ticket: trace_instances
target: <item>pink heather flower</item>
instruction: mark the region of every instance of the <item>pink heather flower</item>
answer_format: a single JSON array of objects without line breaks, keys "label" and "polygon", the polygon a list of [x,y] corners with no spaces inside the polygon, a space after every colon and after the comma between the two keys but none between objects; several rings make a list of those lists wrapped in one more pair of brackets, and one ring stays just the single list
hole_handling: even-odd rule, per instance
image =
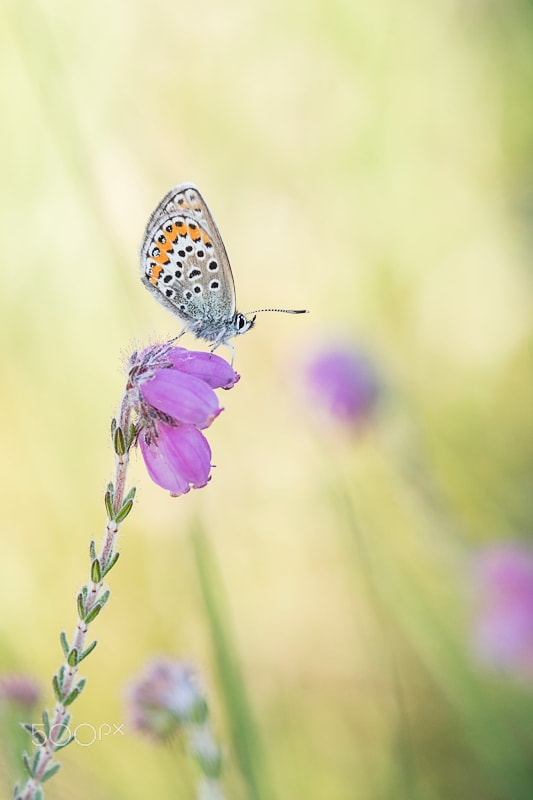
[{"label": "pink heather flower", "polygon": [[36,705],[41,695],[41,690],[39,684],[31,677],[19,674],[12,674],[0,676],[0,706],[5,705],[14,705],[24,710],[29,711]]},{"label": "pink heather flower", "polygon": [[128,389],[130,401],[138,413],[137,440],[149,474],[153,481],[176,497],[187,492],[192,488],[204,487],[210,478],[211,464],[211,451],[205,436],[200,432],[209,426],[222,410],[214,388],[231,389],[240,377],[224,359],[213,354],[193,351],[165,344],[153,346],[131,356]]},{"label": "pink heather flower", "polygon": [[305,383],[311,403],[331,420],[345,425],[358,426],[369,418],[375,407],[378,396],[379,387],[377,375],[369,359],[355,348],[345,345],[332,345],[324,348],[316,353],[306,367]]},{"label": "pink heather flower", "polygon": [[508,542],[485,547],[477,554],[474,565],[475,613],[473,624],[473,647],[478,660],[486,666],[506,673],[522,680],[533,682],[533,548],[525,544]]},{"label": "pink heather flower", "polygon": [[138,730],[160,740],[164,739],[187,724],[204,720],[207,715],[207,708],[203,694],[199,689],[197,675],[193,667],[182,662],[168,659],[157,659],[147,665],[139,678],[131,684],[127,696],[132,724]]}]

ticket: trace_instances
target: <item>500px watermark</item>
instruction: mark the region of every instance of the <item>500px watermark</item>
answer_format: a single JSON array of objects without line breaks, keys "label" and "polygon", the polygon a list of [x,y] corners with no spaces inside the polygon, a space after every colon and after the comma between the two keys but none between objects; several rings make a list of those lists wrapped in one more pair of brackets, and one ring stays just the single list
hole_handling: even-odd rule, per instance
[{"label": "500px watermark", "polygon": [[93,745],[96,741],[101,741],[108,736],[125,735],[124,729],[124,723],[119,725],[106,723],[102,723],[97,727],[89,723],[79,723],[73,730],[67,726],[60,724],[52,726],[47,734],[44,724],[31,724],[32,743],[38,747],[42,747],[49,741],[54,745],[63,744],[70,739],[81,746],[86,747]]}]

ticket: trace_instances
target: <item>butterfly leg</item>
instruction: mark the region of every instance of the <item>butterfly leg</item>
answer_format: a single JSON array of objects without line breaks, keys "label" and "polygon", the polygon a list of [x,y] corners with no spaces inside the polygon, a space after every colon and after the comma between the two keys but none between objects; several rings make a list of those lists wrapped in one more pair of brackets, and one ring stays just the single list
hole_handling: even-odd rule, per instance
[{"label": "butterfly leg", "polygon": [[232,342],[227,342],[226,345],[231,348],[231,367],[233,368],[235,356],[235,348]]},{"label": "butterfly leg", "polygon": [[232,342],[218,342],[213,345],[210,350],[211,353],[214,353],[215,350],[222,345],[224,345],[230,348],[231,348],[232,353],[231,362],[231,367],[233,368],[235,356],[235,348]]},{"label": "butterfly leg", "polygon": [[177,341],[187,332],[187,328],[185,326],[177,336],[168,341],[168,344],[172,344]]}]

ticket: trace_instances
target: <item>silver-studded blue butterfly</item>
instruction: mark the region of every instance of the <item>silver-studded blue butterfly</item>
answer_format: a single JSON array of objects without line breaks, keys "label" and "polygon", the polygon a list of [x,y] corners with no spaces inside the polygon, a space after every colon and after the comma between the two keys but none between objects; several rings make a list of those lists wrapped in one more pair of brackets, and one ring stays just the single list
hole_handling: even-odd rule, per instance
[{"label": "silver-studded blue butterfly", "polygon": [[179,336],[188,332],[211,343],[213,349],[225,343],[233,349],[230,339],[249,330],[255,322],[255,315],[261,311],[276,311],[295,314],[306,313],[306,310],[262,309],[245,313],[237,312],[233,276],[228,257],[220,233],[206,202],[195,185],[191,183],[183,183],[174,187],[161,201],[149,219],[140,249],[140,258],[143,282],[160,303],[182,320],[184,326]]}]

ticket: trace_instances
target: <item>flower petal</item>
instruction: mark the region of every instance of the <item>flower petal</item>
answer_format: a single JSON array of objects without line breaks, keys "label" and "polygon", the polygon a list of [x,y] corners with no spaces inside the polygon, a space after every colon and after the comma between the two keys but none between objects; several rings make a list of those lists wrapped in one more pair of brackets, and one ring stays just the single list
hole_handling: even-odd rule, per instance
[{"label": "flower petal", "polygon": [[237,383],[240,377],[225,359],[213,354],[199,351],[192,351],[179,347],[171,347],[168,352],[168,357],[172,362],[175,369],[194,376],[204,381],[213,389],[219,388],[230,389]]},{"label": "flower petal", "polygon": [[211,463],[211,450],[205,437],[192,425],[171,426],[162,422],[157,422],[157,439],[146,440],[146,430],[141,433],[139,443],[148,472],[153,481],[176,496],[188,492],[191,487],[200,488],[206,485],[210,477]]},{"label": "flower petal", "polygon": [[221,410],[218,399],[212,388],[202,380],[191,375],[170,368],[157,370],[151,378],[142,382],[140,386],[140,390],[145,401],[158,410],[164,412],[177,421],[186,424],[191,424],[201,428],[208,427]]}]

